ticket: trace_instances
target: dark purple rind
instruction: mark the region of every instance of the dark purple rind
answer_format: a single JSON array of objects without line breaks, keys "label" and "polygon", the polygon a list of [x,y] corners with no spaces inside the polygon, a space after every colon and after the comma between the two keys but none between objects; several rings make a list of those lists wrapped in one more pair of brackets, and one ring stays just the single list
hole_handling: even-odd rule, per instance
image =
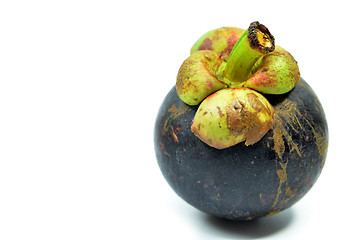
[{"label": "dark purple rind", "polygon": [[267,97],[276,110],[276,122],[271,130],[259,141],[253,145],[247,146],[243,143],[221,150],[210,147],[197,138],[190,129],[197,107],[192,107],[185,104],[178,98],[175,88],[171,90],[162,103],[155,123],[154,142],[157,161],[163,175],[174,191],[189,204],[206,213],[223,218],[235,220],[246,220],[274,214],[291,206],[303,197],[315,183],[320,174],[325,162],[328,143],[328,127],[323,109],[316,95],[302,78],[300,82],[290,93]]}]

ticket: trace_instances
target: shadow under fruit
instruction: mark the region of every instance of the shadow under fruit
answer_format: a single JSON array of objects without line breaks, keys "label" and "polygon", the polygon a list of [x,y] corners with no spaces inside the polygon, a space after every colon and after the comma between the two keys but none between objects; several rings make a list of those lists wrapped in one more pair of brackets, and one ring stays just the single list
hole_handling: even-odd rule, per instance
[{"label": "shadow under fruit", "polygon": [[[272,126],[261,139],[250,145],[240,142],[228,147],[218,149],[207,144],[191,131],[195,116],[199,107],[198,103],[192,106],[181,100],[174,86],[165,98],[159,110],[155,125],[154,138],[156,157],[163,175],[171,187],[180,197],[193,206],[206,213],[223,218],[235,220],[247,220],[259,217],[272,215],[293,205],[307,193],[316,181],[322,171],[326,158],[328,143],[328,128],[324,112],[320,102],[311,88],[301,77],[292,90],[282,94],[262,94],[274,109]],[[236,42],[234,36],[232,44],[227,42],[216,51],[222,62],[227,60]],[[202,37],[193,48],[212,48],[212,38]],[[241,30],[235,34],[235,28],[230,28],[225,32],[230,36],[238,35],[237,41],[243,31]]]}]

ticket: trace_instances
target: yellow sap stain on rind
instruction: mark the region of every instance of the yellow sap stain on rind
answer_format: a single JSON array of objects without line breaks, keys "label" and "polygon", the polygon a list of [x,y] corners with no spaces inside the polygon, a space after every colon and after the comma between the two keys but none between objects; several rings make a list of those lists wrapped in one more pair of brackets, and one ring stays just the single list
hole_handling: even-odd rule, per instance
[{"label": "yellow sap stain on rind", "polygon": [[293,195],[293,193],[290,187],[289,186],[286,190],[286,195],[289,196]]},{"label": "yellow sap stain on rind", "polygon": [[328,146],[328,136],[325,135],[322,129],[317,129],[320,131],[316,131],[316,129],[314,129],[311,123],[307,120],[307,124],[309,125],[312,130],[314,139],[315,139],[314,143],[316,144],[318,151],[323,160],[322,167],[323,169],[325,162]]},{"label": "yellow sap stain on rind", "polygon": [[274,211],[273,211],[266,215],[267,217],[270,216],[274,215],[280,212],[281,210],[282,209],[278,209]]},{"label": "yellow sap stain on rind", "polygon": [[[323,165],[326,158],[327,151],[328,145],[328,136],[325,135],[323,131],[316,132],[314,128],[313,129],[309,121],[306,122],[311,126],[309,127],[311,127],[316,141],[315,142],[317,146],[319,153],[323,158]],[[324,113],[323,109],[321,109],[317,106],[321,106],[321,101],[320,103],[319,99],[313,90],[304,82],[305,83],[301,82],[299,84],[305,89],[311,93],[314,97],[314,99],[317,111],[324,115]],[[298,99],[298,100],[302,101],[299,99]]]},{"label": "yellow sap stain on rind", "polygon": [[284,183],[286,186],[285,194],[286,198],[284,198],[281,202],[281,206],[285,206],[287,202],[295,196],[295,194],[290,187],[287,182],[287,167],[288,161],[284,163],[280,162],[279,161],[280,169],[277,169],[277,173],[279,180],[279,184],[276,198],[273,204],[273,207],[275,207],[278,203],[280,196],[283,192],[282,191],[282,187]]},{"label": "yellow sap stain on rind", "polygon": [[279,197],[282,192],[282,186],[287,180],[287,173],[286,169],[287,167],[288,161],[284,163],[280,162],[279,163],[279,164],[281,168],[277,170],[277,174],[279,179],[279,184],[277,192],[277,195],[275,200],[273,204],[273,207],[275,207],[279,200]]},{"label": "yellow sap stain on rind", "polygon": [[[293,141],[292,137],[287,130],[291,127],[295,132],[299,132],[296,128],[298,125],[303,131],[304,129],[299,121],[298,116],[300,116],[300,112],[297,110],[296,103],[288,99],[284,99],[282,103],[276,108],[275,123],[273,127],[273,132],[274,150],[277,154],[280,161],[277,160],[277,171],[277,175],[279,179],[279,184],[276,197],[274,201],[273,206],[274,207],[278,204],[281,193],[282,195],[282,190],[283,184],[287,184],[287,170],[288,158],[285,163],[282,161],[285,150],[285,140],[291,152],[295,150],[300,157],[302,156],[297,144]],[[291,190],[289,186],[285,189],[290,192]],[[283,204],[291,198],[286,199],[288,200],[282,200]]]},{"label": "yellow sap stain on rind", "polygon": [[321,131],[318,132],[313,129],[314,139],[315,137],[315,143],[319,152],[319,153],[323,160],[322,165],[322,169],[324,166],[325,162],[327,153],[328,145],[328,137]]},{"label": "yellow sap stain on rind", "polygon": [[304,129],[300,123],[297,115],[300,115],[300,113],[297,109],[296,104],[288,99],[284,99],[282,103],[276,109],[275,121],[273,129],[274,150],[281,160],[285,151],[285,147],[284,138],[289,147],[290,151],[296,151],[301,158],[301,153],[299,149],[297,144],[293,142],[292,137],[287,130],[289,125],[295,132],[299,132],[293,127],[298,124],[301,129]]},{"label": "yellow sap stain on rind", "polygon": [[173,140],[174,138],[175,143],[179,143],[177,135],[175,132],[173,127],[171,125],[172,134]]},{"label": "yellow sap stain on rind", "polygon": [[[323,157],[323,161],[325,160],[327,152],[328,144],[327,136],[324,135],[322,131],[315,131],[315,130],[313,127],[312,129],[315,140],[315,143],[317,147],[319,154]],[[308,124],[310,125],[309,121]],[[324,165],[324,162],[323,163]]]},{"label": "yellow sap stain on rind", "polygon": [[326,138],[327,137],[317,132],[315,132],[314,135],[315,135],[316,143],[318,150],[321,156],[324,156],[325,155],[327,151],[328,145]]},{"label": "yellow sap stain on rind", "polygon": [[[290,148],[290,152],[295,151],[302,158],[302,154],[297,144],[293,140],[291,135],[288,130],[292,130],[297,133],[301,133],[301,131],[306,131],[305,126],[302,125],[299,119],[304,117],[297,108],[297,103],[286,98],[279,104],[275,108],[276,112],[275,117],[275,122],[273,128],[273,138],[274,145],[273,149],[277,155],[279,159],[276,166],[277,175],[279,179],[279,184],[276,197],[272,207],[276,207],[281,198],[283,184],[285,184],[285,199],[281,200],[280,204],[283,206],[296,195],[288,185],[287,180],[287,171],[286,171],[288,160],[283,164],[283,156],[286,150],[285,143]],[[320,155],[323,159],[323,163],[322,167],[324,166],[328,145],[327,137],[322,129],[315,129],[308,119],[304,119],[311,129],[316,145]],[[301,102],[301,99],[296,99]],[[314,92],[310,92],[314,95]]]},{"label": "yellow sap stain on rind", "polygon": [[[273,129],[274,150],[281,160],[285,150],[284,141],[283,136],[286,140],[286,142],[291,150],[292,152],[294,149],[301,158],[301,153],[299,149],[297,144],[293,142],[292,137],[287,130],[290,127],[297,133],[301,132],[295,127],[298,126],[300,130],[305,131],[304,126],[300,123],[299,118],[303,117],[299,110],[297,108],[297,104],[289,99],[284,99],[280,105],[276,107],[276,111],[275,122]],[[311,124],[308,119],[304,119],[310,127],[313,133],[315,139],[315,143],[321,156],[325,157],[327,151],[328,145],[327,137],[323,133],[323,131],[316,131]]]},{"label": "yellow sap stain on rind", "polygon": [[286,205],[289,200],[293,198],[296,194],[292,191],[290,187],[288,186],[286,190],[286,196],[287,198],[283,200],[282,201],[281,205],[284,206]]},{"label": "yellow sap stain on rind", "polygon": [[177,108],[174,103],[168,110],[171,114],[171,118],[175,119],[184,114],[188,109],[186,105],[183,105],[178,108]]},{"label": "yellow sap stain on rind", "polygon": [[189,108],[185,105],[181,105],[178,109],[174,103],[167,111],[171,113],[170,115],[165,121],[162,128],[162,135],[166,135],[168,129],[169,121],[173,119],[175,119],[184,114],[188,109]]},{"label": "yellow sap stain on rind", "polygon": [[[298,119],[301,115],[297,108],[297,104],[294,102],[286,98],[280,105],[276,107],[275,123],[273,127],[273,132],[274,150],[278,156],[280,160],[276,167],[277,169],[277,175],[279,179],[279,184],[276,197],[272,207],[274,207],[278,204],[281,193],[282,195],[282,190],[283,184],[287,184],[287,168],[288,160],[284,163],[282,162],[285,149],[285,141],[288,146],[291,152],[296,150],[298,156],[302,157],[302,155],[297,144],[293,141],[292,136],[288,133],[289,127],[295,132],[299,133],[298,128],[304,131],[304,128]],[[289,198],[281,200],[283,205],[292,198],[295,194],[292,193],[291,189],[288,185],[286,188],[286,194]]]},{"label": "yellow sap stain on rind", "polygon": [[[274,133],[273,137],[274,143],[274,150],[277,154],[280,159],[282,159],[283,153],[284,155],[285,147],[283,137],[283,132],[282,134],[281,128],[277,127],[278,128],[274,128],[273,133]],[[279,122],[280,121],[276,121],[274,122]],[[276,123],[274,124],[277,125]]]}]

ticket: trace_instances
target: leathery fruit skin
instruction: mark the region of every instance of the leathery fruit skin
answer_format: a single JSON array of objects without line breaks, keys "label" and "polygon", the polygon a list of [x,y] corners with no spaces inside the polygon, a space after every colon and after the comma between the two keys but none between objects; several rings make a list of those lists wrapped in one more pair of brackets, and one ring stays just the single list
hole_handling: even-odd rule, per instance
[{"label": "leathery fruit skin", "polygon": [[307,83],[302,78],[295,88],[288,93],[281,95],[265,95],[275,109],[275,122],[273,126],[265,136],[255,144],[246,147],[244,143],[220,150],[208,146],[195,136],[190,129],[197,107],[187,105],[178,98],[175,87],[168,93],[161,106],[155,124],[154,139],[156,158],[163,175],[171,187],[180,197],[193,206],[208,214],[223,218],[234,220],[248,220],[260,217],[273,215],[291,206],[303,197],[312,187],[321,173],[326,157],[328,145],[328,127],[323,109],[316,95]]}]

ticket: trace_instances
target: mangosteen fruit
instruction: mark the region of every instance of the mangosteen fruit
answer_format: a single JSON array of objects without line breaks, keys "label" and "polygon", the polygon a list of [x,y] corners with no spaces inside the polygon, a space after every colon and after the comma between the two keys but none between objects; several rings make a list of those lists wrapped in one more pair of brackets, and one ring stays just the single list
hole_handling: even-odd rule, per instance
[{"label": "mangosteen fruit", "polygon": [[325,115],[321,104],[314,92],[305,80],[301,78],[297,62],[289,52],[275,44],[275,38],[266,27],[258,22],[252,22],[247,30],[230,27],[215,29],[203,35],[192,47],[190,56],[184,61],[179,70],[175,85],[166,96],[159,110],[155,124],[154,141],[156,157],[163,176],[174,191],[189,204],[210,215],[233,220],[248,220],[275,214],[291,206],[303,197],[313,186],[320,174],[325,163],[328,145],[328,129]]}]

